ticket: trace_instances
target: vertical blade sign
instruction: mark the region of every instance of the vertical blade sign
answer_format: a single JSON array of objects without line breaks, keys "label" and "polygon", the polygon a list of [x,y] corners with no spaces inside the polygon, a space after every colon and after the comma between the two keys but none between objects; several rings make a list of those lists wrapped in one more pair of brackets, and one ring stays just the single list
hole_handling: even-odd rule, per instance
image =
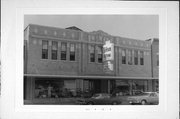
[{"label": "vertical blade sign", "polygon": [[103,56],[104,70],[105,73],[112,73],[114,70],[113,61],[114,63],[114,44],[109,41],[111,40],[109,40],[105,42],[105,45],[103,45]]}]

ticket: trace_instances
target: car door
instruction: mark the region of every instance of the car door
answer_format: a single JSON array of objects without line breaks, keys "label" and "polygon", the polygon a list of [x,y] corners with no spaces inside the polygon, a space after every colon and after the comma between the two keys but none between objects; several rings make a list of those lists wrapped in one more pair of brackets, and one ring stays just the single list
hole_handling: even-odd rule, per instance
[{"label": "car door", "polygon": [[97,105],[101,105],[109,103],[108,102],[109,98],[110,97],[106,96],[106,94],[100,94],[98,95],[100,96],[96,97],[95,102]]},{"label": "car door", "polygon": [[102,104],[106,105],[104,104],[110,104],[111,102],[110,95],[108,94],[104,94],[103,97]]},{"label": "car door", "polygon": [[155,93],[154,96],[154,104],[158,104],[159,102],[159,97],[158,93]]},{"label": "car door", "polygon": [[153,103],[153,104],[157,103],[158,98],[156,93],[151,93],[149,99],[149,103]]},{"label": "car door", "polygon": [[98,105],[100,105],[104,103],[103,99],[104,101],[104,98],[102,94],[98,94],[100,95],[94,99],[94,103]]}]

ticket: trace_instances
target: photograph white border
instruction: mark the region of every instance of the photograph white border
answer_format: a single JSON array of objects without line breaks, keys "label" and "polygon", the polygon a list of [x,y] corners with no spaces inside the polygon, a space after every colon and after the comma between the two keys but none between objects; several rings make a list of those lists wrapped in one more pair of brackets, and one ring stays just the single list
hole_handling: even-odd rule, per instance
[{"label": "photograph white border", "polygon": [[[25,113],[24,117],[30,114],[36,114],[29,118],[40,115],[44,118],[48,118],[50,114],[53,118],[63,117],[70,117],[74,116],[70,114],[80,114],[79,118],[85,117],[85,115],[89,115],[92,119],[94,113],[98,117],[103,118],[107,118],[113,115],[118,117],[119,116],[127,118],[142,118],[142,117],[153,118],[162,117],[166,118],[165,114],[169,111],[168,106],[169,105],[168,96],[169,81],[167,80],[168,76],[168,51],[168,36],[167,32],[169,27],[167,27],[169,22],[167,23],[169,13],[168,12],[167,3],[163,6],[161,2],[156,2],[152,4],[145,2],[136,3],[132,2],[96,2],[95,6],[93,1],[88,3],[90,4],[80,2],[80,4],[77,2],[68,6],[66,2],[62,2],[66,4],[58,6],[58,5],[52,3],[51,2],[49,6],[45,1],[41,6],[38,2],[33,5],[28,5],[29,2],[24,2],[25,6],[18,5],[18,1],[15,6],[11,4],[15,12],[11,13],[13,15],[9,18],[15,18],[14,22],[8,21],[3,21],[6,23],[12,23],[10,28],[7,26],[4,28],[4,22],[2,27],[7,32],[2,32],[2,37],[9,41],[3,41],[2,54],[3,58],[2,59],[2,67],[8,67],[2,70],[2,78],[7,77],[7,82],[2,82],[7,86],[11,86],[12,88],[5,91],[14,95],[10,96],[7,93],[6,95],[2,89],[2,96],[5,95],[5,98],[2,98],[4,103],[7,98],[7,102],[13,101],[7,105],[12,107],[12,109],[8,110],[18,117],[20,116],[19,114]],[[80,14],[84,15],[93,14],[102,14],[109,15],[113,14],[120,15],[159,15],[159,58],[160,63],[159,76],[159,93],[160,91],[159,105],[148,105],[144,106],[138,105],[134,106],[130,105],[108,106],[88,106],[76,105],[72,106],[68,105],[24,105],[23,94],[23,58],[24,20],[24,15],[29,15],[38,14],[42,14],[46,15],[50,14],[59,15],[67,14],[74,15]],[[9,58],[11,51],[16,51],[12,56],[13,61],[8,60],[4,61]],[[177,89],[176,84],[174,87],[170,84],[170,88]],[[13,67],[10,72],[6,70],[9,68]],[[8,49],[8,55],[5,54],[6,49]],[[11,30],[14,37],[7,35],[11,34]],[[10,62],[10,64],[4,65],[5,62]],[[177,82],[176,79],[172,81]],[[107,116],[101,116],[105,114]],[[6,10],[8,8],[3,8]],[[14,79],[12,82],[12,77]],[[151,115],[150,117],[147,115]]]},{"label": "photograph white border", "polygon": [[[22,14],[17,14],[17,21],[18,21],[17,25],[19,30],[17,30],[17,39],[22,39],[21,41],[17,41],[17,47],[16,47],[19,54],[17,54],[16,60],[17,67],[16,65],[16,70],[17,78],[16,82],[17,87],[19,87],[18,91],[16,91],[16,96],[18,96],[16,99],[17,103],[17,107],[23,107],[25,109],[32,109],[31,111],[33,111],[37,109],[43,111],[53,111],[74,112],[74,110],[82,112],[83,111],[106,111],[112,111],[127,112],[126,110],[130,111],[134,110],[138,112],[143,110],[143,111],[147,112],[156,111],[160,110],[165,109],[164,105],[166,101],[161,99],[167,99],[164,97],[166,97],[165,93],[161,92],[163,88],[164,90],[165,88],[166,76],[161,74],[167,74],[165,69],[167,69],[166,66],[161,64],[167,64],[165,60],[161,60],[162,59],[167,59],[165,54],[166,54],[165,50],[163,49],[168,49],[164,46],[166,46],[167,38],[162,34],[166,34],[166,31],[162,31],[165,29],[166,20],[166,9],[144,8],[133,8],[135,9],[129,8],[105,8],[103,9],[99,8],[73,9],[74,8],[68,9],[70,8],[64,9],[66,8],[60,9],[48,9],[44,8],[38,9],[21,9],[21,8],[17,10],[17,13],[21,13]],[[23,53],[23,38],[22,31],[24,31],[24,29],[20,29],[20,28],[24,28],[24,22],[22,19],[24,15],[29,15],[35,14],[38,15],[52,15],[50,14],[61,15],[63,14],[68,15],[86,15],[91,14],[95,15],[102,14],[108,15],[106,14],[112,15],[110,14],[123,15],[158,15],[159,17],[159,26],[161,26],[159,32],[160,45],[160,67],[162,67],[160,70],[160,97],[160,101],[159,105],[147,106],[146,107],[142,106],[128,106],[130,105],[124,106],[95,106],[91,107],[83,106],[66,106],[68,105],[64,106],[63,105],[59,106],[52,106],[47,105],[39,106],[33,105],[34,109],[32,106],[26,105],[22,105],[24,101],[20,100],[23,99],[23,89],[23,65],[22,61]],[[165,80],[162,83],[161,79]],[[162,42],[161,39],[165,39]]]}]

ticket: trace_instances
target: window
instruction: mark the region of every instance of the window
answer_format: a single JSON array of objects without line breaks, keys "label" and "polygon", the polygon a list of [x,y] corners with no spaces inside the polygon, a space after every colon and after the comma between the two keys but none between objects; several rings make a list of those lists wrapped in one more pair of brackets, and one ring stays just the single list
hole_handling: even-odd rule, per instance
[{"label": "window", "polygon": [[[136,81],[138,80],[134,81],[136,80],[132,81],[133,86],[132,87],[132,95],[139,95],[140,94],[141,96],[142,92],[147,92],[148,90],[148,81],[146,80],[140,80]],[[145,94],[147,93],[143,93],[143,95]]]},{"label": "window", "polygon": [[140,65],[144,65],[144,52],[142,51],[140,51]]},{"label": "window", "polygon": [[67,43],[63,43],[62,41],[61,46],[61,60],[66,60],[67,50]]},{"label": "window", "polygon": [[132,65],[132,50],[128,50],[128,64],[131,65]]},{"label": "window", "polygon": [[122,64],[126,64],[126,50],[124,49],[122,49]]},{"label": "window", "polygon": [[129,86],[127,85],[129,85],[127,80],[113,80],[115,81],[114,84],[112,92],[112,96],[125,96],[129,95]]},{"label": "window", "polygon": [[58,43],[54,41],[52,41],[52,52],[50,53],[52,53],[51,57],[53,60],[57,60],[57,51]]},{"label": "window", "polygon": [[48,41],[43,40],[42,43],[42,59],[48,59]]},{"label": "window", "polygon": [[157,53],[157,66],[159,66],[159,53]]},{"label": "window", "polygon": [[102,46],[98,46],[97,49],[98,47],[98,62],[101,63],[102,63],[103,57],[102,52],[102,48],[103,50]]},{"label": "window", "polygon": [[94,45],[90,45],[90,62],[95,62],[95,46]]},{"label": "window", "polygon": [[70,46],[70,61],[75,61],[75,44],[71,43]]},{"label": "window", "polygon": [[136,49],[134,52],[134,64],[137,65],[138,65],[138,51]]},{"label": "window", "polygon": [[76,80],[71,79],[73,80],[62,80],[64,79],[59,80],[53,79],[55,78],[47,79],[40,78],[35,80],[35,89],[33,94],[36,99],[41,98],[45,99],[56,98],[62,98],[60,97],[70,98],[78,95],[75,94],[73,93],[68,92],[71,90],[75,90],[76,92],[75,81]]}]

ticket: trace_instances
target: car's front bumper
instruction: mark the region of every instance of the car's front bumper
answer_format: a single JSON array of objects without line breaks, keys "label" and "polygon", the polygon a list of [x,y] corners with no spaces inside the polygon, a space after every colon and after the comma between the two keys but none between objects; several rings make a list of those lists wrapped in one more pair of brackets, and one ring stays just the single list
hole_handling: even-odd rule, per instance
[{"label": "car's front bumper", "polygon": [[129,104],[137,104],[142,103],[138,100],[129,100],[129,102],[128,100]]}]

